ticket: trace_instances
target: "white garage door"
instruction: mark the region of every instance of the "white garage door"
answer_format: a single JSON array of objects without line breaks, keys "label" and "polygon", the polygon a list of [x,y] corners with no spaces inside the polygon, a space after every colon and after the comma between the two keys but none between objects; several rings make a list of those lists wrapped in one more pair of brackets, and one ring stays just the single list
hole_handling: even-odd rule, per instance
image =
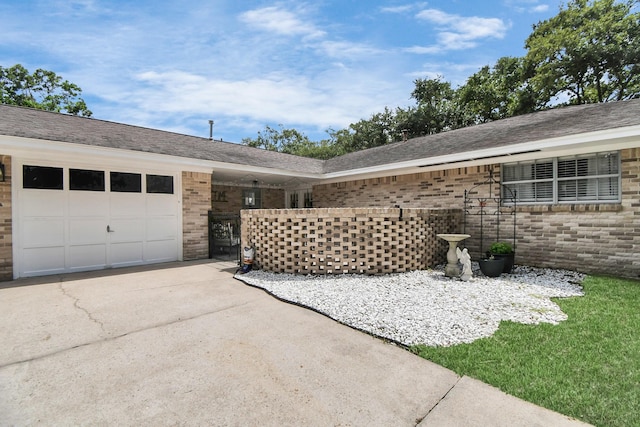
[{"label": "white garage door", "polygon": [[126,170],[108,170],[22,164],[17,196],[18,256],[17,269],[20,277],[127,266],[178,260],[179,254],[179,200],[174,190],[175,176],[148,173]]}]

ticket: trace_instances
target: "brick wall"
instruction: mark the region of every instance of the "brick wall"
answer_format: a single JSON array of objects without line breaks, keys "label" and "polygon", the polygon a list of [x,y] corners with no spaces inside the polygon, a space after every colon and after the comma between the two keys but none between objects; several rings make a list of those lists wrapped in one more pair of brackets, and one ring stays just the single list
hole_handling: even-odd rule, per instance
[{"label": "brick wall", "polygon": [[211,207],[211,175],[206,173],[186,172],[182,172],[183,230],[183,260],[203,259],[208,258],[209,249],[208,246],[208,212]]},{"label": "brick wall", "polygon": [[0,155],[0,159],[5,166],[5,182],[0,182],[0,281],[11,280],[13,277],[13,263],[12,240],[12,220],[11,165],[11,157]]},{"label": "brick wall", "polygon": [[[242,193],[244,189],[249,189],[249,187],[243,187],[227,185],[222,185],[214,184],[211,188],[211,208],[214,213],[234,213],[238,214],[242,208]],[[281,189],[261,188],[262,198],[262,208],[267,209],[279,209],[285,207],[285,191]]]},{"label": "brick wall", "polygon": [[458,232],[461,225],[462,211],[446,209],[434,210],[420,209],[368,208],[331,208],[327,209],[314,209],[242,210],[242,245],[255,248],[255,263],[257,267],[273,272],[303,274],[341,274],[345,273],[382,274],[424,269],[445,261],[448,243],[436,237],[437,233]]},{"label": "brick wall", "polygon": [[392,207],[396,205],[406,208],[462,208],[464,197],[464,190],[482,182],[488,176],[489,166],[478,167],[460,168],[416,174],[402,175],[371,179],[319,185],[313,186],[314,207]]},{"label": "brick wall", "polygon": [[[640,149],[629,149],[621,151],[622,167],[622,204],[575,204],[518,206],[516,217],[516,263],[537,266],[572,269],[589,273],[599,273],[634,278],[640,277]],[[464,191],[486,180],[491,166],[482,167],[462,168],[393,177],[318,185],[313,188],[314,206],[324,208],[350,206],[359,207],[390,207],[396,205],[406,208],[463,208]],[[467,218],[467,232],[473,236],[460,245],[469,247],[472,257],[477,259],[491,242],[495,240],[495,227],[490,223],[484,226],[484,246],[480,248],[478,218]],[[511,219],[507,218],[501,229],[500,240],[511,240],[513,236]],[[499,178],[499,165],[493,165],[496,177]]]}]

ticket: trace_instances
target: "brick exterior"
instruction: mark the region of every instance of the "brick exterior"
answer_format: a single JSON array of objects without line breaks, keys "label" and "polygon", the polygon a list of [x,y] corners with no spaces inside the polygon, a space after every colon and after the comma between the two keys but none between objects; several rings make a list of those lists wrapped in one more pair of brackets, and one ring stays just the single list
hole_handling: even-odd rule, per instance
[{"label": "brick exterior", "polygon": [[[640,275],[640,186],[640,148],[622,150],[622,204],[587,204],[523,205],[518,207],[516,218],[516,263],[537,266],[571,269],[596,274],[607,274],[638,279]],[[441,208],[462,209],[464,199],[464,191],[486,180],[491,165],[481,167],[461,168],[401,176],[318,185],[313,188],[314,206],[325,208],[349,206],[360,207],[390,207],[396,205],[406,208]],[[474,258],[478,258],[495,236],[495,227],[485,224],[484,248],[480,248],[477,224],[478,218],[467,218],[467,232],[473,236],[464,242]],[[500,240],[512,239],[511,223],[501,228]],[[499,179],[499,165],[493,165],[495,173]]]},{"label": "brick exterior", "polygon": [[[242,193],[244,189],[248,189],[248,187],[244,187],[214,184],[211,188],[211,208],[214,213],[230,213],[239,214],[242,208]],[[285,190],[281,189],[261,188],[262,200],[262,208],[267,209],[281,209],[285,207]]]},{"label": "brick exterior", "polygon": [[331,208],[318,209],[242,210],[242,245],[255,248],[255,263],[257,267],[273,272],[301,274],[341,274],[345,273],[378,274],[393,273],[424,269],[445,261],[448,243],[436,237],[436,233],[460,231],[462,210],[397,209],[391,208]]},{"label": "brick exterior", "polygon": [[5,182],[0,182],[0,281],[9,280],[13,279],[13,262],[12,239],[12,220],[11,163],[11,156],[0,156],[0,159],[5,166]]},{"label": "brick exterior", "polygon": [[192,172],[183,172],[182,177],[183,247],[183,259],[188,260],[203,259],[208,258],[209,253],[208,240],[208,212],[211,207],[211,174]]}]

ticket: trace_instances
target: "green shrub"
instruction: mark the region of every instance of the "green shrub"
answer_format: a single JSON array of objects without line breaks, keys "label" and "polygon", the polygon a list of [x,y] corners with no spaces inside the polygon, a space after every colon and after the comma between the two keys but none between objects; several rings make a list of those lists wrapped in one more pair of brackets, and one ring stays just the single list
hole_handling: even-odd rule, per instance
[{"label": "green shrub", "polygon": [[503,242],[494,242],[490,247],[490,253],[493,254],[509,254],[513,252],[512,247],[509,243]]}]

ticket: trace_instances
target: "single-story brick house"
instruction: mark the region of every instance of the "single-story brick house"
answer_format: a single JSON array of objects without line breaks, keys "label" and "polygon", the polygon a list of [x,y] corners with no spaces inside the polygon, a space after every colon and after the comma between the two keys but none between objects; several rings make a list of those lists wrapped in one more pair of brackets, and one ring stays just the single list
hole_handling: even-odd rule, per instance
[{"label": "single-story brick house", "polygon": [[[490,171],[505,187],[517,190],[517,262],[638,278],[640,271],[640,99],[560,108],[399,142],[322,161],[251,148],[237,144],[93,119],[0,104],[0,219],[0,275],[2,279],[208,257],[208,211],[229,213],[251,208],[348,207],[388,207],[462,209],[464,191],[486,180]],[[482,250],[470,239],[471,252],[477,254]]]}]

